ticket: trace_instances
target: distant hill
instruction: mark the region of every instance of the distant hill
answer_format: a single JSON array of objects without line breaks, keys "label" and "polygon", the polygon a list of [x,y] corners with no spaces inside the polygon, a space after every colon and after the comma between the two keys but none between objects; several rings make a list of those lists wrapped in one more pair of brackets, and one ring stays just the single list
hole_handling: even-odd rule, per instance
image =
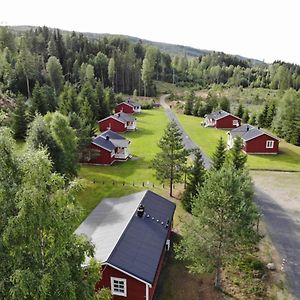
[{"label": "distant hill", "polygon": [[[150,45],[159,48],[163,52],[168,53],[171,55],[186,55],[190,57],[198,57],[213,52],[213,50],[207,50],[199,49],[187,46],[173,44],[151,41],[132,36],[113,34],[105,33],[101,33],[81,32],[86,36],[91,39],[97,39],[105,37],[123,37],[128,39],[132,43],[136,43],[141,40],[144,45]],[[37,28],[37,26],[20,25],[22,26],[8,26],[17,33],[28,31],[28,30]],[[244,57],[239,55],[232,55],[237,57],[242,60],[250,60],[252,64],[262,64],[263,62],[259,60],[251,58]],[[65,30],[61,30],[62,33],[70,33],[70,31]]]}]

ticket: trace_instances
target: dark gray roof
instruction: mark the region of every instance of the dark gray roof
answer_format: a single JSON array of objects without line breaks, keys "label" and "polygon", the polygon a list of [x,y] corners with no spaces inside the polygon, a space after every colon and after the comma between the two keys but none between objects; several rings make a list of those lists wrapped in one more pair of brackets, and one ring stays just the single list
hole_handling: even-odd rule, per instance
[{"label": "dark gray roof", "polygon": [[[103,263],[107,263],[126,272],[139,279],[150,284],[154,282],[156,272],[158,268],[161,255],[164,248],[168,233],[166,226],[167,219],[171,224],[176,205],[164,198],[150,191],[144,191],[116,199],[104,199],[79,227],[76,231],[76,234],[84,234],[95,246],[96,259],[100,259]],[[141,203],[145,208],[144,216],[140,219],[135,212]]]},{"label": "dark gray roof", "polygon": [[105,136],[99,135],[93,139],[92,143],[102,148],[104,148],[110,151],[110,152],[114,150],[116,148],[114,144],[109,140],[106,139]]},{"label": "dark gray roof", "polygon": [[247,141],[262,135],[265,134],[276,139],[278,138],[274,137],[267,133],[251,125],[247,124],[246,124],[241,125],[241,126],[231,130],[230,133],[233,138],[239,136],[245,141]]},{"label": "dark gray roof", "polygon": [[207,118],[217,120],[225,117],[229,115],[230,115],[238,119],[240,119],[240,118],[229,113],[223,110],[219,110],[219,111],[212,112],[211,114],[207,114],[206,117]]},{"label": "dark gray roof", "polygon": [[108,130],[104,132],[100,135],[100,136],[104,137],[105,139],[107,135],[110,139],[121,140],[126,140],[126,138],[125,138],[119,134],[111,130]]},{"label": "dark gray roof", "polygon": [[131,122],[135,121],[135,116],[134,118],[131,114],[127,114],[123,112],[119,112],[115,114],[114,113],[114,118],[118,119],[124,122]]},{"label": "dark gray roof", "polygon": [[167,220],[172,221],[175,208],[175,204],[164,198],[148,190],[141,201],[145,208],[145,213],[143,218],[140,218],[135,214],[132,218],[119,241],[108,260],[109,263],[145,281],[151,284],[154,282],[156,272],[159,264],[160,258],[166,242],[168,231],[166,224]]},{"label": "dark gray roof", "polygon": [[130,105],[139,107],[140,105],[140,104],[136,102],[131,99],[126,100],[126,103],[129,103]]},{"label": "dark gray roof", "polygon": [[[122,136],[111,130],[107,130],[93,139],[92,143],[96,145],[106,149],[110,151],[110,152],[114,150],[117,147],[127,147],[129,143],[129,141],[125,138]],[[109,139],[106,138],[109,137]]]}]

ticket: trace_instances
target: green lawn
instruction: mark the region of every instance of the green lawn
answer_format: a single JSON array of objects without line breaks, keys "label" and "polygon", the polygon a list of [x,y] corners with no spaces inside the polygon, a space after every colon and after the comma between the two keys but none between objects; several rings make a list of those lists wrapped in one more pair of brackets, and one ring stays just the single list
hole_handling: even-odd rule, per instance
[{"label": "green lawn", "polygon": [[[248,164],[250,169],[265,170],[299,171],[300,171],[300,147],[295,146],[286,142],[283,139],[280,143],[280,153],[277,155],[248,155]],[[203,119],[198,117],[184,115],[182,114],[176,114],[179,120],[189,136],[207,155],[211,157],[215,149],[218,139],[222,136],[226,142],[227,138],[227,131],[213,128],[204,128],[200,125]]]},{"label": "green lawn", "polygon": [[134,158],[126,162],[116,163],[111,166],[94,166],[82,165],[79,172],[79,176],[84,188],[78,195],[78,199],[85,210],[84,218],[104,197],[117,197],[148,188],[160,193],[165,193],[155,177],[155,171],[150,168],[150,162],[159,149],[157,145],[168,122],[167,118],[163,109],[156,110],[148,110],[144,111],[139,115],[137,115],[137,131],[124,134],[131,142],[130,149]]},{"label": "green lawn", "polygon": [[213,128],[205,128],[200,125],[204,118],[195,117],[182,114],[176,114],[177,117],[182,125],[189,136],[204,152],[206,154],[211,157],[216,148],[217,142],[221,136],[227,142],[227,130],[220,130]]}]

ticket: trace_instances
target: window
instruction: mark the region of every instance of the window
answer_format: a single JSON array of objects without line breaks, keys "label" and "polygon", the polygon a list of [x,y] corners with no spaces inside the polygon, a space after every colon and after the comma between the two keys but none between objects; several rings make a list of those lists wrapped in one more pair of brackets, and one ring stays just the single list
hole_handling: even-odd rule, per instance
[{"label": "window", "polygon": [[239,121],[237,120],[233,120],[232,124],[234,125],[232,126],[239,126]]},{"label": "window", "polygon": [[125,296],[126,298],[127,294],[126,279],[119,278],[113,277],[111,277],[111,289],[112,295]]},{"label": "window", "polygon": [[274,141],[272,140],[267,140],[266,143],[266,148],[273,148],[274,146]]},{"label": "window", "polygon": [[170,249],[170,239],[167,239],[166,244],[166,251],[169,251]]}]

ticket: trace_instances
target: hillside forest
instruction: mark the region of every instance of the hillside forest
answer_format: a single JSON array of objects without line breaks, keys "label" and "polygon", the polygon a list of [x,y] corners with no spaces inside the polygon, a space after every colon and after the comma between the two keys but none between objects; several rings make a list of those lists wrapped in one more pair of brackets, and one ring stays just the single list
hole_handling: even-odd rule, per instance
[{"label": "hillside forest", "polygon": [[[112,112],[116,102],[122,101],[123,95],[156,96],[156,81],[169,82],[191,90],[208,89],[218,86],[223,89],[238,88],[259,88],[277,90],[280,96],[269,101],[260,98],[262,109],[257,114],[240,105],[237,112],[243,119],[259,126],[272,129],[277,135],[296,145],[300,145],[300,102],[299,98],[300,78],[300,66],[279,61],[269,64],[226,54],[219,52],[210,52],[198,57],[166,53],[148,44],[144,45],[141,40],[134,43],[126,37],[113,36],[97,38],[74,32],[63,32],[45,27],[33,28],[25,32],[6,27],[0,27],[0,91],[4,98],[11,100],[8,106],[2,105],[0,122],[11,126],[17,139],[24,139],[28,125],[37,113],[43,116],[49,112],[58,111],[69,118],[71,126],[81,135],[79,144],[83,146],[94,133],[95,121],[107,116]],[[210,93],[208,99],[195,98],[191,92],[186,97],[190,101],[185,113],[202,116],[218,107],[229,110],[230,99],[215,93]]]}]

